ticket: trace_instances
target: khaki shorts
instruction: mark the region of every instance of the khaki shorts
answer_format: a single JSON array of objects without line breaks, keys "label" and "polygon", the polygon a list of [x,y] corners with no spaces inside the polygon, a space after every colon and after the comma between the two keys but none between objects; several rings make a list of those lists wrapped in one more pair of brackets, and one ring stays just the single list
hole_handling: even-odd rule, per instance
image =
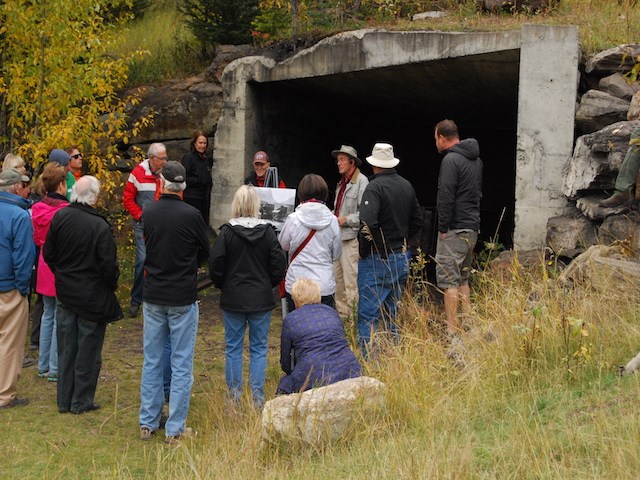
[{"label": "khaki shorts", "polygon": [[467,284],[471,267],[473,256],[473,251],[477,240],[478,232],[462,231],[449,231],[445,239],[438,238],[435,261],[436,261],[436,279],[438,287],[442,289],[456,288]]}]

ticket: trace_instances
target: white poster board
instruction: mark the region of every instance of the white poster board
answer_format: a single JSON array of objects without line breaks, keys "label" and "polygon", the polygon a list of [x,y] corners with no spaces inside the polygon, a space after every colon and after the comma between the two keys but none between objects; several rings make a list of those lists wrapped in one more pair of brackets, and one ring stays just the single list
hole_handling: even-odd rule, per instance
[{"label": "white poster board", "polygon": [[295,189],[281,188],[275,188],[257,187],[256,190],[260,199],[260,218],[267,221],[273,225],[277,231],[281,230],[287,217],[294,211],[295,205]]}]

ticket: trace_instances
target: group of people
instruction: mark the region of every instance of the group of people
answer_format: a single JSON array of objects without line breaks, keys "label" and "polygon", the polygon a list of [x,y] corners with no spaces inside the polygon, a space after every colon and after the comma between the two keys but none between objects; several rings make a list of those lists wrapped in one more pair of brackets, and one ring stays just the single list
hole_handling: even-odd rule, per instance
[{"label": "group of people", "polygon": [[[186,424],[193,378],[193,358],[198,325],[197,270],[209,258],[209,275],[220,291],[225,335],[225,377],[232,403],[239,403],[243,390],[242,354],[245,331],[249,327],[249,388],[255,406],[264,404],[268,333],[275,304],[274,291],[283,280],[289,313],[283,319],[280,362],[283,372],[276,394],[287,394],[361,375],[361,366],[348,344],[342,318],[357,314],[359,344],[365,359],[375,346],[375,332],[383,328],[395,336],[397,309],[409,271],[408,239],[422,227],[422,214],[414,189],[394,168],[400,163],[389,143],[376,143],[366,160],[374,172],[369,179],[359,171],[362,163],[353,147],[346,144],[331,152],[340,175],[333,210],[327,206],[328,186],[324,179],[315,173],[304,176],[296,188],[298,206],[287,218],[280,232],[260,217],[260,200],[256,189],[264,187],[271,169],[268,154],[262,150],[253,155],[254,172],[236,192],[232,204],[232,218],[222,226],[213,247],[209,245],[208,231],[212,159],[207,154],[207,136],[197,131],[191,140],[191,151],[180,162],[170,161],[163,143],[150,144],[147,157],[130,174],[123,192],[123,206],[132,215],[137,257],[128,315],[137,316],[142,305],[144,329],[140,416],[140,438],[149,440],[163,426],[169,444],[190,434]],[[31,207],[24,194],[29,178],[14,168],[0,175],[0,227],[9,233],[0,243],[3,255],[12,259],[0,268],[0,330],[12,332],[10,338],[0,335],[0,408],[27,403],[14,394],[24,348],[29,280],[35,255],[34,239],[39,246],[38,275],[47,315],[42,315],[43,338],[39,373],[58,381],[58,411],[80,413],[100,408],[94,400],[106,324],[124,317],[114,293],[119,275],[115,244],[108,222],[95,209],[101,184],[93,176],[74,177],[69,204],[66,200],[71,153],[65,163],[53,159],[41,175],[47,194],[39,207]],[[435,144],[444,155],[438,189],[439,237],[436,258],[438,283],[444,288],[448,330],[451,335],[458,334],[458,303],[466,313],[470,306],[468,276],[479,225],[482,173],[478,144],[474,139],[460,140],[455,122],[446,119],[435,126]],[[285,187],[285,182],[278,178],[272,186]],[[168,403],[168,416],[163,415],[163,404]]]}]

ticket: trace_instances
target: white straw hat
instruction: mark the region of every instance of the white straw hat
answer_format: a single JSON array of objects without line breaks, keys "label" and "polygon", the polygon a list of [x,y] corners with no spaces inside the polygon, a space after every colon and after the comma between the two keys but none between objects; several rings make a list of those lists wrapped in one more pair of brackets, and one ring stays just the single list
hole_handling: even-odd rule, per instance
[{"label": "white straw hat", "polygon": [[393,168],[399,164],[400,160],[394,156],[393,147],[392,145],[385,143],[376,143],[373,148],[371,156],[366,157],[367,162],[372,165],[381,168]]}]

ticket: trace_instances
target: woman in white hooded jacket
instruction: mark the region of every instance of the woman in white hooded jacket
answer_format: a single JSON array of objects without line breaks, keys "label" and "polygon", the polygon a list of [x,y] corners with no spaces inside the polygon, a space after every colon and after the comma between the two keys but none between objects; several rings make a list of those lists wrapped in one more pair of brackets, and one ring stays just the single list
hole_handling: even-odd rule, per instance
[{"label": "woman in white hooded jacket", "polygon": [[342,244],[339,225],[336,217],[325,204],[328,196],[328,187],[323,178],[315,174],[308,174],[300,181],[297,191],[298,199],[300,203],[296,209],[287,219],[279,236],[279,241],[283,249],[288,253],[289,265],[285,279],[285,288],[289,312],[295,309],[290,293],[292,285],[300,278],[307,278],[317,281],[321,288],[321,303],[328,305],[335,308],[334,296],[336,287],[333,269],[333,262],[340,258],[342,251]]}]

